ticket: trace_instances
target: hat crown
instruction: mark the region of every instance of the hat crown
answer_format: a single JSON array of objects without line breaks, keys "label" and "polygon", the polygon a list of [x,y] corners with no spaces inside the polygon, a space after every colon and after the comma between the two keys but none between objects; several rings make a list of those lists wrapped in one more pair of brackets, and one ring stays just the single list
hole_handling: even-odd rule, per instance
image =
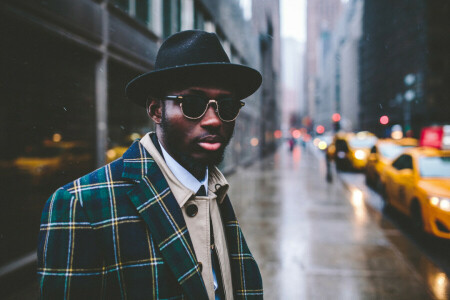
[{"label": "hat crown", "polygon": [[168,68],[186,65],[190,65],[206,63],[231,63],[219,40],[218,36],[214,33],[210,33],[198,30],[189,30],[174,34],[165,40],[161,46],[158,52],[155,63],[155,70]]}]

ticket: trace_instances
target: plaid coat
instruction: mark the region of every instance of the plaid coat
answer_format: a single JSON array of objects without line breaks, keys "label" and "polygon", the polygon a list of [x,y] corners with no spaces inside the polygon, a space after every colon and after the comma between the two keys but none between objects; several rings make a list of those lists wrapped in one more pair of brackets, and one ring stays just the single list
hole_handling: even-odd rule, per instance
[{"label": "plaid coat", "polygon": [[[180,208],[158,166],[140,143],[136,141],[121,158],[57,190],[48,200],[43,211],[38,242],[38,275],[41,299],[207,299],[207,294],[191,239]],[[220,205],[230,257],[234,294],[234,299],[261,299],[263,295],[261,276],[257,264],[248,248],[227,195]]]}]

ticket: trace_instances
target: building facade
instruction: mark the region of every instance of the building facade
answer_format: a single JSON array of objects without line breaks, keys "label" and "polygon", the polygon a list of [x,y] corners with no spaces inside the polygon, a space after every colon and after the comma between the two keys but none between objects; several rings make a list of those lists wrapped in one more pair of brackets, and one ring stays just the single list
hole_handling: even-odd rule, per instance
[{"label": "building facade", "polygon": [[[279,18],[278,1],[266,1],[263,9],[248,2],[244,13],[243,1],[191,0],[51,0],[44,1],[5,0],[0,3],[1,68],[0,73],[0,137],[9,144],[1,148],[2,190],[1,205],[0,266],[33,250],[43,203],[57,187],[119,156],[132,141],[153,128],[144,109],[132,104],[125,96],[125,86],[130,79],[153,68],[157,51],[164,38],[180,30],[199,29],[217,33],[232,62],[248,65],[261,71],[265,79],[263,88],[249,98],[240,114],[235,135],[227,151],[225,161],[226,171],[251,162],[274,147],[273,131],[279,127],[277,96],[278,92],[279,54]],[[262,126],[264,119],[270,121]]]},{"label": "building facade", "polygon": [[387,130],[379,122],[379,118],[383,115],[387,115],[390,120],[389,126],[395,124],[402,125],[404,132],[414,136],[418,136],[422,127],[427,125],[449,123],[450,117],[448,106],[450,71],[450,17],[450,4],[445,1],[427,0],[401,0],[392,2],[387,0],[366,0],[363,15],[363,30],[360,48],[360,112],[359,117],[362,127],[382,135]]},{"label": "building facade", "polygon": [[[324,40],[336,26],[336,22],[341,12],[342,5],[341,0],[307,0],[307,36],[305,56],[305,72],[304,81],[305,103],[307,114],[311,118],[316,115],[316,100],[317,102],[319,92],[317,84],[317,78],[319,70],[319,58],[324,55],[319,48],[326,51],[326,48],[320,47],[320,40]],[[317,123],[314,119],[313,123]]]},{"label": "building facade", "polygon": [[313,117],[316,123],[324,126],[326,130],[332,130],[337,129],[332,120],[332,114],[337,113],[341,115],[340,128],[347,131],[354,131],[359,129],[359,48],[361,36],[363,0],[351,0],[342,6],[342,15],[338,18],[334,30],[330,32],[323,32],[319,41],[319,48],[317,82],[317,95],[315,103],[316,108]]}]

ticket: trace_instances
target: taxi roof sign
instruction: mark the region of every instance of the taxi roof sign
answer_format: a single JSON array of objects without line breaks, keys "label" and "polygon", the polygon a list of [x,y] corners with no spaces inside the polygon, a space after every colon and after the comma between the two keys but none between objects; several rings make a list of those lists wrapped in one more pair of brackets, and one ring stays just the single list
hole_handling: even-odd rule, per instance
[{"label": "taxi roof sign", "polygon": [[450,150],[450,125],[445,125],[443,126],[436,126],[426,127],[422,129],[420,140],[420,146],[431,147],[444,150]]}]

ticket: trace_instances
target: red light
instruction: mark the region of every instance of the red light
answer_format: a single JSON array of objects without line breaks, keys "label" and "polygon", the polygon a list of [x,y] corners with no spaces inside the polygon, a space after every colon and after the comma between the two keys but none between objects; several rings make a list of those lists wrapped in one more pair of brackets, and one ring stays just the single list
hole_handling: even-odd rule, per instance
[{"label": "red light", "polygon": [[281,130],[275,130],[274,135],[274,136],[276,139],[280,139],[282,137],[282,133]]},{"label": "red light", "polygon": [[300,130],[294,129],[296,130],[293,130],[292,134],[293,138],[297,139],[301,137],[301,133]]},{"label": "red light", "polygon": [[324,126],[320,125],[319,124],[316,128],[316,132],[319,134],[323,134],[325,130]]},{"label": "red light", "polygon": [[385,115],[381,117],[380,118],[380,123],[383,125],[385,125],[389,123],[389,117]]},{"label": "red light", "polygon": [[341,117],[339,113],[334,113],[332,116],[332,120],[333,122],[337,122],[340,121]]}]

